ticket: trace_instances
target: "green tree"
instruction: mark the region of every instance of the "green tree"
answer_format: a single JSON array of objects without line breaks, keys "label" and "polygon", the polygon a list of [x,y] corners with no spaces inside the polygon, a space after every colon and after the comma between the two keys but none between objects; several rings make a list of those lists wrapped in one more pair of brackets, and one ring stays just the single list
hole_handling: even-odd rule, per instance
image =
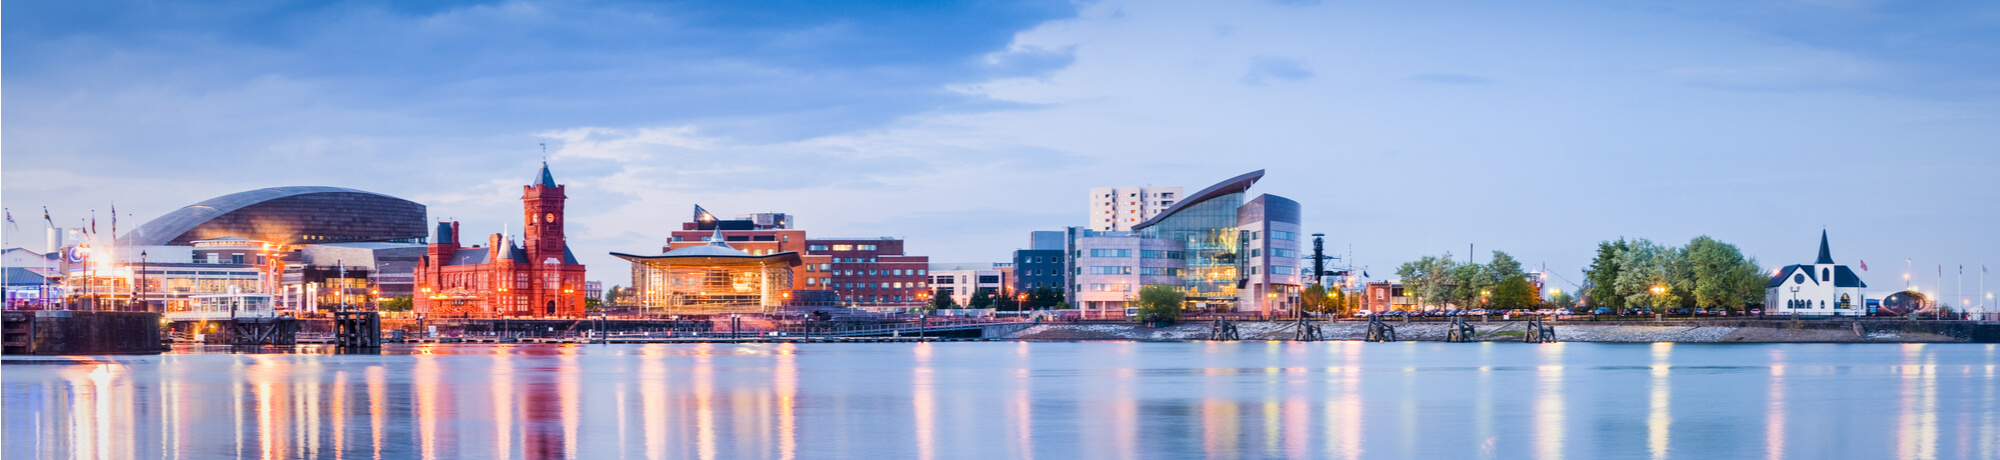
[{"label": "green tree", "polygon": [[393,311],[398,312],[411,310],[413,307],[413,300],[412,296],[399,296],[390,298],[378,300],[377,307],[379,311]]},{"label": "green tree", "polygon": [[1567,310],[1575,309],[1578,305],[1576,297],[1566,291],[1559,292],[1548,299],[1547,303],[1557,308],[1561,308]]},{"label": "green tree", "polygon": [[994,295],[991,290],[981,289],[976,289],[968,304],[968,308],[977,309],[989,308],[993,306],[994,302]]},{"label": "green tree", "polygon": [[1526,280],[1525,276],[1516,274],[1502,279],[1492,290],[1491,304],[1494,308],[1505,309],[1522,309],[1533,308],[1539,304],[1539,298],[1532,285]]},{"label": "green tree", "polygon": [[1453,292],[1446,286],[1457,270],[1451,254],[1447,252],[1441,257],[1426,256],[1416,261],[1406,262],[1398,268],[1397,273],[1403,283],[1407,294],[1415,298],[1420,307],[1424,305],[1438,306],[1450,303]]},{"label": "green tree", "polygon": [[958,308],[952,295],[942,294],[937,291],[933,291],[930,306],[935,309],[953,309]]},{"label": "green tree", "polygon": [[1146,285],[1139,290],[1137,304],[1139,320],[1149,322],[1175,322],[1181,318],[1185,297],[1182,291],[1173,286],[1163,285]]},{"label": "green tree", "polygon": [[584,304],[587,310],[596,310],[601,309],[603,302],[599,298],[591,297],[586,297],[584,300]]},{"label": "green tree", "polygon": [[1305,312],[1312,313],[1322,313],[1326,311],[1331,299],[1326,289],[1322,286],[1318,284],[1312,284],[1304,288],[1300,294],[1300,306]]},{"label": "green tree", "polygon": [[1656,308],[1666,308],[1680,305],[1684,289],[1675,282],[1685,282],[1680,275],[1682,257],[1677,249],[1662,246],[1642,238],[1633,241],[1621,255],[1619,262],[1621,270],[1615,282],[1616,293],[1629,305]]},{"label": "green tree", "polygon": [[1586,283],[1591,287],[1583,292],[1591,306],[1621,309],[1625,307],[1625,297],[1617,291],[1617,282],[1623,271],[1622,261],[1625,253],[1630,250],[1630,245],[1623,237],[1616,242],[1606,241],[1600,242],[1596,256],[1591,266],[1586,272]]}]

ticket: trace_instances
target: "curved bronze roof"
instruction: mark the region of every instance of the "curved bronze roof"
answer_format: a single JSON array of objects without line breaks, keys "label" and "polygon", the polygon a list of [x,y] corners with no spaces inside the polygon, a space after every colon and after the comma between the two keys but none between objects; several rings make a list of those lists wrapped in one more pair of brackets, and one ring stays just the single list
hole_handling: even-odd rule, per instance
[{"label": "curved bronze roof", "polygon": [[1167,209],[1151,218],[1132,226],[1132,231],[1138,231],[1156,224],[1186,208],[1214,198],[1232,193],[1247,191],[1255,182],[1263,177],[1265,170],[1260,169],[1219,182],[1178,201]]},{"label": "curved bronze roof", "polygon": [[[427,236],[425,207],[417,203],[388,195],[347,188],[316,186],[288,186],[251,190],[208,199],[163,215],[122,236],[119,243],[129,245],[165,245],[186,244],[194,240],[234,236],[278,243],[344,242],[423,238]],[[323,237],[305,241],[306,236]]]}]

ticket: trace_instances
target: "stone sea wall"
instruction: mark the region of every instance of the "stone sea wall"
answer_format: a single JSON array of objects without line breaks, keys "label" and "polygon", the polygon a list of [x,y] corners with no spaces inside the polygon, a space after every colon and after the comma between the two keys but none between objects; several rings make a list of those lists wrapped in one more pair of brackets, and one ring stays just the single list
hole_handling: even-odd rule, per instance
[{"label": "stone sea wall", "polygon": [[[1771,343],[1824,343],[1920,343],[1990,341],[1990,330],[2000,325],[1957,322],[1887,321],[1673,321],[1657,322],[1635,321],[1603,322],[1578,321],[1553,323],[1559,341],[1582,342]],[[1006,339],[1071,341],[1078,340],[1120,340],[1165,341],[1205,340],[1210,336],[1210,324],[1205,322],[1186,322],[1158,328],[1126,323],[1054,323],[1034,325],[1001,337]],[[1293,322],[1248,322],[1235,323],[1243,340],[1291,340],[1295,335]],[[1521,341],[1525,322],[1516,321],[1474,322],[1476,341]],[[1442,341],[1446,339],[1446,324],[1439,322],[1391,323],[1401,340]],[[1363,340],[1366,323],[1357,322],[1317,323],[1330,340]]]}]

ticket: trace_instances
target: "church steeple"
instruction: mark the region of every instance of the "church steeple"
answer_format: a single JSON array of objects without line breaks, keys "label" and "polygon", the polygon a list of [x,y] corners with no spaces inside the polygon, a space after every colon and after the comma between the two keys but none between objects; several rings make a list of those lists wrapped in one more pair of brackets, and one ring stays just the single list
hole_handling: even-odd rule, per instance
[{"label": "church steeple", "polygon": [[1830,254],[1830,247],[1828,241],[1826,230],[1823,230],[1822,235],[1822,240],[1819,249],[1818,258],[1815,264],[1833,264],[1835,263]]}]

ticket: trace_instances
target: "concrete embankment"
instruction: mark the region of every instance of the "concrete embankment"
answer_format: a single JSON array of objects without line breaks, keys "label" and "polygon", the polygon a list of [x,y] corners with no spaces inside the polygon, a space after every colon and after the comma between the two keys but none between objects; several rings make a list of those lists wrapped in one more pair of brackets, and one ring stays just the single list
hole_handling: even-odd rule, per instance
[{"label": "concrete embankment", "polygon": [[[1553,323],[1558,341],[1583,342],[1776,343],[1828,342],[1868,343],[1993,342],[2000,338],[2000,324],[1989,323],[1918,321],[1795,321],[1761,320],[1698,320],[1694,321],[1573,321]],[[1000,338],[1023,340],[1121,340],[1166,341],[1205,340],[1211,335],[1208,322],[1187,322],[1161,328],[1125,323],[1051,323],[1031,326]],[[1295,335],[1294,322],[1235,322],[1243,340],[1291,340]],[[1520,341],[1525,331],[1523,321],[1471,322],[1476,331],[1475,341]],[[1401,340],[1442,341],[1448,336],[1445,322],[1390,322]],[[1363,340],[1367,323],[1347,321],[1332,323],[1318,323],[1329,340]]]},{"label": "concrete embankment", "polygon": [[6,311],[3,316],[4,354],[17,355],[143,354],[162,352],[160,315],[156,313],[130,312],[59,311]]}]

